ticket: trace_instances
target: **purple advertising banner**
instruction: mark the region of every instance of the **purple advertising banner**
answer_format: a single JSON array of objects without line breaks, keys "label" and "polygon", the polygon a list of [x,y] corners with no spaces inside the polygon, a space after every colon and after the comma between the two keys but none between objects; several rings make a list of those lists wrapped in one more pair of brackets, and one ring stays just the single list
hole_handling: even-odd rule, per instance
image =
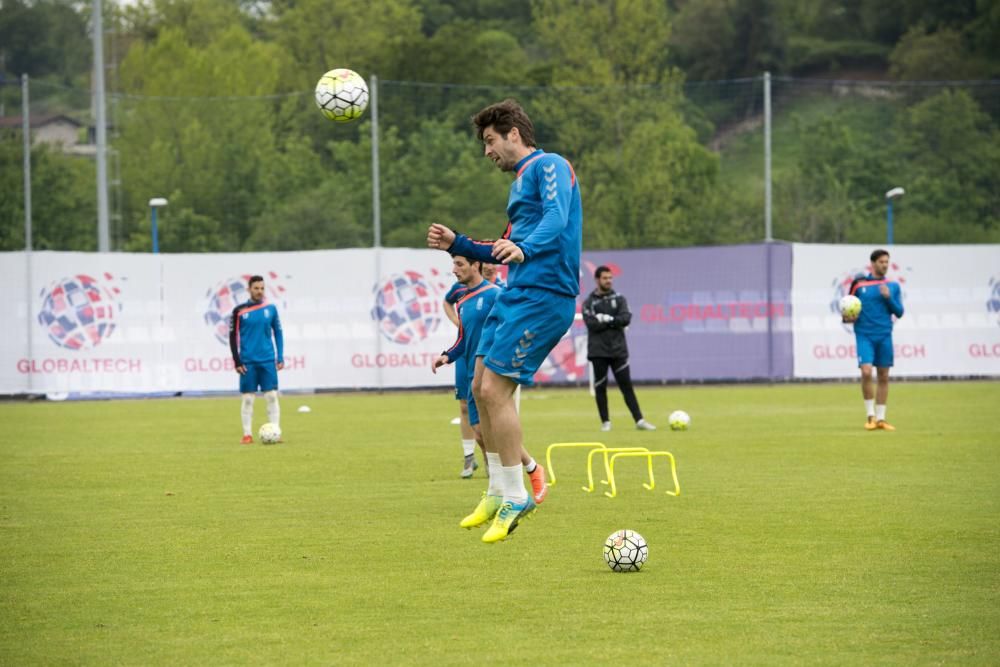
[{"label": "purple advertising banner", "polygon": [[[633,318],[627,332],[632,379],[653,382],[770,379],[792,378],[793,369],[793,346],[790,296],[792,272],[792,247],[784,244],[752,245],[673,249],[589,251],[583,254],[580,304],[595,287],[594,272],[599,265],[609,266],[614,276],[614,289],[626,298]],[[536,377],[539,382],[573,382],[586,380],[586,327],[579,318]]]}]

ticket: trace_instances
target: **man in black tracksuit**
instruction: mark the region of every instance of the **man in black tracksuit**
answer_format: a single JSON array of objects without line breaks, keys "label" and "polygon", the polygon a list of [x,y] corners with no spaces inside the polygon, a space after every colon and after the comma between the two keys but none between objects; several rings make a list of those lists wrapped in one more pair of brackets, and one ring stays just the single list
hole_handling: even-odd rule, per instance
[{"label": "man in black tracksuit", "polygon": [[631,315],[625,298],[613,290],[613,274],[607,266],[599,266],[595,272],[597,288],[589,294],[583,305],[583,317],[588,330],[588,358],[592,364],[596,401],[602,425],[601,431],[611,431],[607,399],[607,373],[610,368],[639,430],[656,430],[654,426],[644,419],[636,398],[630,377],[628,353],[625,331],[631,320]]}]

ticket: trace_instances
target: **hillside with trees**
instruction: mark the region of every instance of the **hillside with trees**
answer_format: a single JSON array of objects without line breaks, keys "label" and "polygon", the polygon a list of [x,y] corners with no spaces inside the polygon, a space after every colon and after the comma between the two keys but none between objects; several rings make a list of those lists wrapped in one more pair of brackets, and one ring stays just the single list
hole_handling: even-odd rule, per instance
[{"label": "hillside with trees", "polygon": [[[791,241],[876,243],[885,239],[885,190],[903,184],[908,194],[898,203],[896,243],[1000,243],[1000,3],[976,0],[943,3],[930,0],[381,0],[371,3],[331,3],[324,0],[142,0],[124,7],[104,2],[115,251],[150,250],[149,197],[168,197],[160,229],[160,248],[168,252],[280,250],[368,246],[372,243],[371,113],[353,124],[332,124],[316,111],[311,90],[322,72],[340,66],[378,77],[382,244],[420,247],[428,221],[444,222],[487,238],[501,233],[509,178],[482,157],[468,120],[481,106],[508,96],[520,99],[536,122],[539,145],[570,158],[583,185],[586,248],[615,248],[741,243],[763,239],[763,72],[772,75],[774,238]],[[20,116],[20,74],[30,75],[32,115],[64,114],[92,127],[89,4],[64,0],[13,0],[0,4],[0,117]],[[39,142],[31,151],[35,249],[96,250],[96,191],[93,160]],[[24,248],[21,126],[5,123],[0,132],[0,250]]]}]

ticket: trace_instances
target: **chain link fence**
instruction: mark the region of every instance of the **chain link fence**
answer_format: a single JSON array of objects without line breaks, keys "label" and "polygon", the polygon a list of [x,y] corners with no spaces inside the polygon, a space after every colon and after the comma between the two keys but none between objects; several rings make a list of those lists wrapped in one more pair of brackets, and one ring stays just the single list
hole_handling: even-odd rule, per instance
[{"label": "chain link fence", "polygon": [[[534,119],[538,146],[564,155],[575,165],[585,199],[585,248],[611,248],[730,244],[765,238],[764,77],[742,79],[629,87],[514,87],[378,81],[377,101],[359,122],[339,124],[325,120],[315,108],[311,90],[264,97],[159,96],[108,93],[108,181],[111,247],[117,251],[148,251],[152,248],[149,199],[163,196],[170,204],[160,211],[159,244],[162,251],[287,250],[346,247],[421,245],[427,222],[440,221],[482,237],[499,235],[506,223],[503,211],[510,180],[485,159],[471,129],[470,116],[481,107],[509,96],[518,99]],[[775,77],[771,79],[773,237],[785,241],[874,243],[885,238],[886,192],[897,185],[907,192],[896,204],[897,242],[996,242],[1000,237],[1000,198],[994,175],[1000,172],[1000,81],[949,82],[840,81]],[[32,131],[32,233],[35,249],[96,249],[96,196],[94,128],[91,92],[34,80],[28,85]],[[20,81],[5,80],[0,88],[5,205],[1,241],[6,249],[24,248]],[[372,124],[377,132],[379,233],[376,237],[372,168]]]}]

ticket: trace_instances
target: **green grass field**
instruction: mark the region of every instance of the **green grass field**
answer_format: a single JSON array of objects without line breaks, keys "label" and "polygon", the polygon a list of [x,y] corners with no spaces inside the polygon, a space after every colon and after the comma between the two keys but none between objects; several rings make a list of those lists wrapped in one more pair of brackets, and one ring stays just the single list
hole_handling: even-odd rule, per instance
[{"label": "green grass field", "polygon": [[[456,405],[445,392],[283,397],[284,445],[240,447],[238,398],[0,404],[0,417],[13,433],[0,443],[0,664],[205,665],[250,664],[629,664],[1000,664],[1000,382],[893,384],[889,415],[898,432],[865,432],[856,384],[639,388],[648,419],[665,427],[665,414],[679,407],[693,415],[692,431],[643,433],[632,430],[619,394],[613,394],[614,432],[601,434],[592,400],[584,390],[530,390],[522,402],[528,447],[539,460],[553,441],[592,440],[670,450],[677,457],[682,496],[669,498],[666,468],[658,468],[656,491],[642,489],[642,463],[620,464],[618,498],[583,493],[584,452],[557,453],[558,482],[536,516],[504,543],[488,546],[456,524],[477,502],[485,478],[461,481]],[[639,574],[615,574],[600,555],[606,535],[623,526],[640,531],[650,544],[649,562]]]}]

